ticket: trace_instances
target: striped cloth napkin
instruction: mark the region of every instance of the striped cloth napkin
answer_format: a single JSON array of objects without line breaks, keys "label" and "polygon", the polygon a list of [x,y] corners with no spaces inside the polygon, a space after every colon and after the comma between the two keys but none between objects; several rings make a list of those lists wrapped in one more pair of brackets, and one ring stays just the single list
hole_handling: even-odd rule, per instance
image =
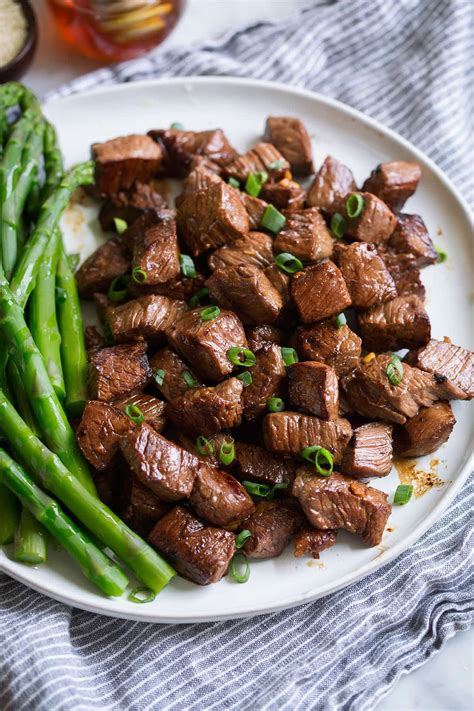
[{"label": "striped cloth napkin", "polygon": [[[446,514],[418,543],[395,561],[359,583],[325,599],[295,609],[251,619],[208,624],[159,626],[111,619],[76,610],[43,597],[0,574],[0,708],[4,711],[105,710],[109,709],[197,711],[228,709],[350,711],[372,710],[402,676],[429,660],[456,631],[469,628],[473,609],[473,572],[468,559],[472,549],[471,511],[474,488],[472,478]],[[158,51],[144,59],[95,72],[60,89],[55,95],[66,95],[100,85],[167,75],[216,74],[273,79],[327,93],[369,114],[401,133],[432,157],[452,178],[472,204],[472,130],[468,92],[472,75],[469,30],[473,7],[470,0],[370,0],[319,1],[280,24],[268,22],[233,31],[221,39],[198,46]]]}]

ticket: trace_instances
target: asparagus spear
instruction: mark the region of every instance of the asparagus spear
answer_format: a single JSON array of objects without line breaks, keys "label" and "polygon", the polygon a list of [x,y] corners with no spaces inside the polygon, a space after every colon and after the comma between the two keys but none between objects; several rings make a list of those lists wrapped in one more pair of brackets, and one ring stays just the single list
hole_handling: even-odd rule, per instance
[{"label": "asparagus spear", "polygon": [[6,137],[9,131],[9,125],[7,115],[8,109],[18,104],[23,94],[23,88],[21,85],[14,82],[10,82],[0,86],[0,156],[1,156]]},{"label": "asparagus spear", "polygon": [[7,366],[7,376],[16,407],[23,419],[36,436],[41,437],[41,432],[38,423],[25,390],[24,384],[17,367],[13,360],[9,358]]},{"label": "asparagus spear", "polygon": [[44,160],[45,180],[41,195],[41,202],[43,202],[48,198],[59,183],[64,172],[61,152],[57,143],[57,135],[54,126],[48,122],[45,122],[45,126],[43,146]]},{"label": "asparagus spear", "polygon": [[0,483],[0,545],[4,545],[13,541],[17,527],[19,523],[20,513],[20,509],[16,498],[7,487]]},{"label": "asparagus spear", "polygon": [[0,390],[0,421],[2,430],[15,451],[16,455],[34,476],[37,482],[57,497],[77,518],[94,535],[113,551],[123,562],[127,564],[137,577],[154,592],[158,593],[176,574],[173,568],[96,497],[89,492],[79,481],[72,476],[58,457],[54,454],[32,433],[8,400]]},{"label": "asparagus spear", "polygon": [[128,581],[121,569],[111,561],[69,517],[62,511],[57,502],[46,494],[34,483],[30,477],[4,450],[0,448],[0,481],[16,494],[25,507],[29,510],[36,520],[44,526],[79,564],[85,576],[101,589],[107,596],[120,596],[125,589]]},{"label": "asparagus spear", "polygon": [[23,506],[20,518],[20,522],[15,535],[15,540],[14,557],[16,561],[31,565],[38,565],[44,563],[47,557],[47,544],[45,530],[28,509]]}]

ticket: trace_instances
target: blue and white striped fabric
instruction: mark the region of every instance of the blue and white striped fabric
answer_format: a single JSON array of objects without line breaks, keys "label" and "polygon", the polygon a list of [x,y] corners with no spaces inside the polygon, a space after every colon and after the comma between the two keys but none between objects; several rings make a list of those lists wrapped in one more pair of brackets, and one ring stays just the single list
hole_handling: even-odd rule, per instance
[{"label": "blue and white striped fabric", "polygon": [[[472,480],[441,520],[419,542],[397,560],[361,582],[326,599],[299,608],[249,620],[182,626],[154,626],[100,617],[51,601],[0,574],[0,708],[4,711],[90,711],[98,709],[202,711],[228,709],[350,711],[372,710],[402,675],[423,664],[457,630],[468,629],[473,613],[472,528],[470,518],[474,489]],[[425,150],[450,176],[472,203],[472,130],[468,92],[473,88],[469,30],[473,20],[471,0],[343,0],[319,2],[281,24],[263,23],[228,34],[225,38],[196,47],[160,51],[144,59],[83,77],[59,91],[62,96],[103,84],[167,75],[224,74],[272,79],[317,90],[340,99],[391,126]]]}]

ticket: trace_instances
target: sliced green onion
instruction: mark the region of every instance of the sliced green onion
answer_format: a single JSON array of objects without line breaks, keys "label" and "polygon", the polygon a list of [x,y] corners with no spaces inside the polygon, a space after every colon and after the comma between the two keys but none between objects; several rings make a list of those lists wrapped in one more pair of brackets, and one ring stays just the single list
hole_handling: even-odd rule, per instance
[{"label": "sliced green onion", "polygon": [[252,376],[250,371],[245,371],[236,376],[236,377],[243,382],[244,387],[247,387],[253,383],[253,381]]},{"label": "sliced green onion", "polygon": [[111,346],[115,344],[115,339],[112,332],[110,325],[107,321],[105,321],[102,328],[105,341],[108,346]]},{"label": "sliced green onion", "polygon": [[276,234],[280,232],[286,222],[285,216],[280,212],[272,205],[268,205],[263,214],[261,221],[261,226],[266,229]]},{"label": "sliced green onion", "polygon": [[235,445],[233,437],[226,437],[223,441],[220,448],[219,453],[219,459],[222,464],[226,466],[230,465],[234,461],[235,457]]},{"label": "sliced green onion", "polygon": [[394,504],[399,505],[403,505],[407,503],[411,499],[413,492],[413,485],[399,485],[396,490],[394,496]]},{"label": "sliced green onion", "polygon": [[448,257],[447,253],[439,247],[440,246],[435,245],[435,252],[436,250],[438,256],[437,261],[438,263],[442,263],[446,261]]},{"label": "sliced green onion", "polygon": [[332,454],[326,449],[317,445],[313,445],[304,448],[300,454],[301,457],[315,466],[317,473],[322,476],[328,477],[333,473],[334,461]]},{"label": "sliced green onion", "polygon": [[268,166],[269,169],[273,171],[278,171],[282,170],[286,168],[286,163],[284,159],[278,159],[276,160],[271,162]]},{"label": "sliced green onion", "polygon": [[194,262],[192,258],[188,255],[180,254],[179,259],[181,269],[181,273],[182,273],[184,277],[193,279],[196,278],[197,274]]},{"label": "sliced green onion", "polygon": [[244,529],[238,534],[236,538],[235,543],[237,549],[241,549],[244,545],[246,541],[247,540],[252,537],[252,533],[247,529]]},{"label": "sliced green onion", "polygon": [[125,413],[134,424],[139,424],[144,421],[145,418],[140,408],[133,404],[128,404],[125,408]]},{"label": "sliced green onion", "polygon": [[203,436],[199,436],[196,440],[196,445],[198,452],[202,456],[212,456],[214,453],[214,446],[207,438]]},{"label": "sliced green onion", "polygon": [[131,277],[128,275],[123,275],[113,279],[110,285],[107,293],[107,297],[109,300],[114,302],[121,301],[126,298],[128,293],[127,286],[130,281]]},{"label": "sliced green onion", "polygon": [[148,588],[144,587],[137,587],[132,590],[129,595],[128,598],[129,601],[134,603],[141,604],[152,602],[155,600],[156,596],[154,592]]},{"label": "sliced green onion", "polygon": [[146,271],[139,267],[134,267],[132,271],[132,278],[136,283],[141,284],[145,283],[147,280],[147,275]]},{"label": "sliced green onion", "polygon": [[[247,558],[241,551],[237,551],[231,560],[229,568],[229,572],[232,577],[236,582],[241,583],[245,583],[248,581],[250,574],[250,566]],[[244,571],[239,573],[238,566],[245,565]]]},{"label": "sliced green onion", "polygon": [[124,233],[127,230],[128,226],[127,222],[121,218],[115,217],[114,220],[115,229],[119,235]]},{"label": "sliced green onion", "polygon": [[254,353],[249,349],[237,346],[234,346],[229,349],[226,354],[228,360],[235,365],[246,367],[251,367],[255,365],[256,361],[256,357]]},{"label": "sliced green onion", "polygon": [[228,181],[228,184],[235,188],[240,189],[240,182],[234,178],[232,177],[230,177]]},{"label": "sliced green onion", "polygon": [[346,201],[346,209],[347,215],[351,218],[356,218],[360,216],[364,208],[365,202],[363,197],[358,193],[351,193],[348,197]]},{"label": "sliced green onion", "polygon": [[293,274],[304,269],[302,261],[289,252],[285,252],[279,254],[274,260],[276,265],[280,270],[285,272],[289,274]]},{"label": "sliced green onion", "polygon": [[395,386],[399,385],[403,378],[404,371],[402,363],[400,357],[395,354],[392,354],[390,361],[386,368],[386,374],[391,384]]},{"label": "sliced green onion", "polygon": [[80,260],[80,254],[78,253],[72,253],[67,255],[68,262],[70,267],[73,272],[75,272],[79,264]]},{"label": "sliced green onion", "polygon": [[197,386],[198,384],[197,380],[193,376],[190,371],[186,370],[182,372],[182,377],[188,387],[189,388],[193,388]]},{"label": "sliced green onion", "polygon": [[159,386],[163,385],[164,380],[165,376],[165,371],[162,369],[157,369],[157,370],[154,375],[154,378],[156,382]]},{"label": "sliced green onion", "polygon": [[285,366],[291,366],[299,361],[298,354],[294,348],[286,347],[281,347],[281,353]]},{"label": "sliced green onion", "polygon": [[337,239],[341,239],[343,236],[346,229],[346,221],[340,213],[336,213],[331,217],[330,227],[331,231]]},{"label": "sliced green onion", "polygon": [[200,316],[203,321],[209,321],[214,319],[218,317],[221,312],[219,307],[214,305],[204,309],[201,311]]},{"label": "sliced green onion", "polygon": [[284,410],[285,409],[285,405],[284,400],[278,397],[271,397],[267,402],[267,407],[270,412],[280,412]]},{"label": "sliced green onion", "polygon": [[195,308],[201,304],[205,303],[206,299],[209,295],[209,291],[205,286],[196,292],[191,298],[189,302],[190,308]]},{"label": "sliced green onion", "polygon": [[279,490],[285,489],[288,487],[288,483],[278,483],[271,487],[265,484],[261,484],[254,482],[246,481],[242,481],[242,484],[249,494],[256,497],[263,498],[269,500],[273,500],[275,493]]},{"label": "sliced green onion", "polygon": [[56,287],[55,290],[55,298],[57,303],[64,303],[67,299],[67,294],[65,290],[61,287]]},{"label": "sliced green onion", "polygon": [[171,129],[181,130],[185,130],[185,126],[180,122],[172,122],[170,126]]},{"label": "sliced green onion", "polygon": [[345,315],[344,313],[340,313],[339,315],[335,317],[335,322],[338,328],[341,328],[347,324],[347,320]]},{"label": "sliced green onion", "polygon": [[268,173],[264,171],[254,173],[250,173],[247,178],[245,184],[245,191],[250,195],[257,198],[261,190],[262,186],[268,179]]}]

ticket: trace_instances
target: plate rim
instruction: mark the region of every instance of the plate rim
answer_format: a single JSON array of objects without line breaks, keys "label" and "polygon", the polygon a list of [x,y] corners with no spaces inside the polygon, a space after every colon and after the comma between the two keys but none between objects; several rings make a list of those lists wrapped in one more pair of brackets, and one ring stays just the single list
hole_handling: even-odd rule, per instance
[{"label": "plate rim", "polygon": [[[97,603],[85,602],[72,595],[64,595],[32,580],[30,575],[33,570],[11,560],[3,551],[0,556],[0,570],[19,582],[51,599],[90,612],[114,618],[165,624],[187,624],[247,618],[263,614],[269,614],[309,603],[356,583],[397,558],[415,543],[441,517],[465,483],[474,464],[474,456],[469,449],[464,453],[467,455],[455,481],[450,483],[441,498],[428,515],[416,525],[410,535],[357,570],[347,574],[336,582],[330,582],[318,590],[292,595],[269,604],[263,604],[257,609],[248,606],[238,611],[234,609],[225,610],[215,615],[203,613],[160,616],[159,609],[150,614],[143,608],[138,608],[136,612],[113,610],[110,605],[117,599],[104,597],[97,593]],[[403,148],[418,157],[439,180],[448,191],[466,220],[472,225],[473,219],[467,201],[453,182],[433,160],[407,139],[372,117],[334,98],[296,86],[288,86],[280,82],[249,78],[207,75],[180,77],[164,77],[107,85],[100,85],[82,92],[48,98],[43,107],[46,113],[50,105],[61,104],[90,96],[129,91],[145,86],[158,86],[192,84],[225,84],[256,87],[285,93],[307,99],[336,110],[397,143]],[[472,434],[470,442],[472,452]]]}]

